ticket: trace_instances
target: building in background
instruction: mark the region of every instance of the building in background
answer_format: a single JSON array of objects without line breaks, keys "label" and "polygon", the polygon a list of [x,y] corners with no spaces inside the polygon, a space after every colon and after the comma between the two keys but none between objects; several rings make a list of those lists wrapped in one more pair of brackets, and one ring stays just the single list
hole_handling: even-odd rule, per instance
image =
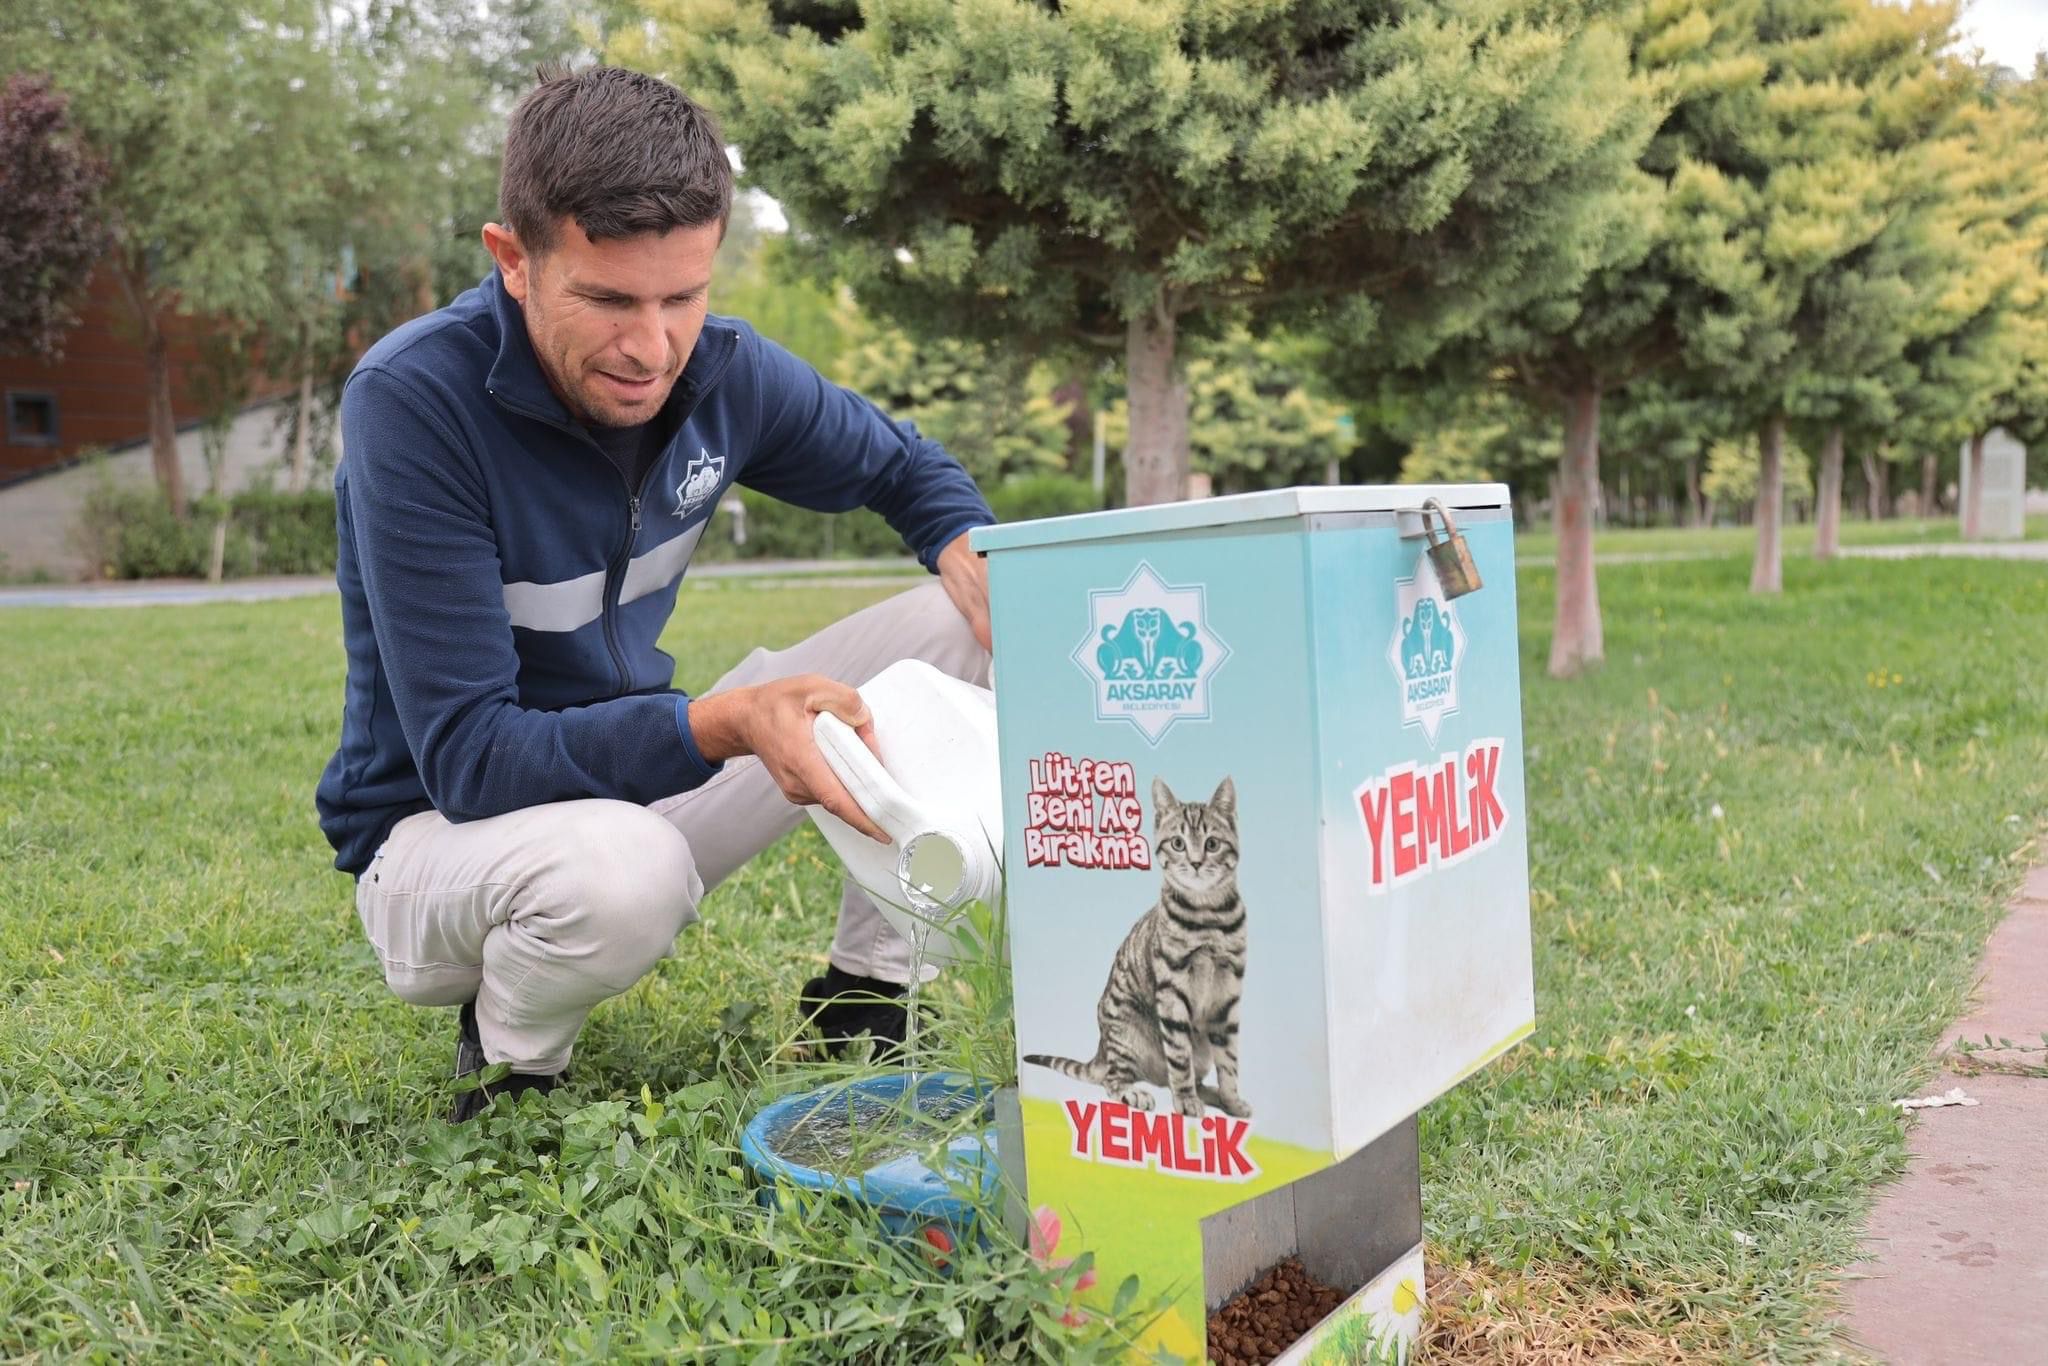
[{"label": "building in background", "polygon": [[[0,355],[0,486],[65,465],[87,449],[117,447],[148,439],[148,373],[143,347],[112,271],[96,269],[78,308],[80,323],[66,338],[63,360],[53,364],[31,356]],[[167,323],[173,411],[180,429],[196,423],[202,415],[191,381],[204,320],[179,317]],[[288,385],[264,379],[253,396],[266,400],[287,391]]]}]

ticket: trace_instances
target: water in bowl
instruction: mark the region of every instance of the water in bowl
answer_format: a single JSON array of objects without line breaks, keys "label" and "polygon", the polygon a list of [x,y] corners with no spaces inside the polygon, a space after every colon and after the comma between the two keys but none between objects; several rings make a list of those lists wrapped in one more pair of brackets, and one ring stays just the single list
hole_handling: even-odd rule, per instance
[{"label": "water in bowl", "polygon": [[[822,1097],[816,1105],[793,1116],[789,1124],[764,1136],[764,1145],[779,1158],[793,1165],[841,1176],[857,1176],[885,1162],[923,1151],[946,1134],[960,1116],[982,1108],[987,1097],[970,1088],[925,1087],[900,1095],[881,1095],[847,1087]],[[909,1108],[912,1095],[916,1109]]]}]

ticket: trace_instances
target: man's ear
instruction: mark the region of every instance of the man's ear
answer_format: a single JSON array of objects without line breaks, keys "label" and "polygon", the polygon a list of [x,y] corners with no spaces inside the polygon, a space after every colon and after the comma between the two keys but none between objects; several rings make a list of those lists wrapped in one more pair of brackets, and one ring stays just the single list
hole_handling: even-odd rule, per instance
[{"label": "man's ear", "polygon": [[481,231],[483,245],[496,263],[508,294],[523,305],[531,288],[535,257],[526,250],[512,230],[499,223],[491,222],[484,225]]}]

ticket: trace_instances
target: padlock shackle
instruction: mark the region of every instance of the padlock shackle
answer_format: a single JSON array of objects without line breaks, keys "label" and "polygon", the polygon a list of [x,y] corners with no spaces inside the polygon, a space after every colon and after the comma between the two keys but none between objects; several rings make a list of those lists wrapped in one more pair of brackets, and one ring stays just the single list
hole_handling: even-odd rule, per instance
[{"label": "padlock shackle", "polygon": [[[1457,535],[1456,525],[1448,509],[1439,499],[1433,497],[1425,500],[1422,508],[1421,517],[1426,545],[1433,548],[1439,544],[1446,544]],[[1439,543],[1431,534],[1430,514],[1432,509],[1441,520],[1443,525],[1444,541]]]}]

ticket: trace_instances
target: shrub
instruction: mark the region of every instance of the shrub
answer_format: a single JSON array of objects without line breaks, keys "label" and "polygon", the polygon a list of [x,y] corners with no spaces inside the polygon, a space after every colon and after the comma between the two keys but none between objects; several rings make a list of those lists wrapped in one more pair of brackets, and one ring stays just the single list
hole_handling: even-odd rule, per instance
[{"label": "shrub", "polygon": [[[118,486],[103,476],[87,493],[75,539],[97,575],[111,578],[204,577],[209,569],[214,528],[224,505],[220,499],[196,499],[190,518],[180,523],[154,485]],[[225,505],[229,522],[222,567],[225,577],[333,572],[337,550],[334,495],[326,489],[291,495],[255,489],[234,496]]]},{"label": "shrub", "polygon": [[1000,522],[1009,522],[1076,514],[1098,510],[1102,505],[1090,483],[1069,476],[1056,474],[1013,476],[988,493],[989,504]]},{"label": "shrub", "polygon": [[862,508],[846,514],[825,514],[799,508],[749,489],[739,489],[738,497],[746,509],[746,543],[733,547],[731,515],[721,510],[715,517],[698,549],[698,556],[709,559],[808,558],[882,557],[907,553],[901,539],[879,515]]},{"label": "shrub", "polygon": [[238,528],[252,540],[261,574],[332,573],[338,554],[335,497],[331,489],[315,489],[296,494],[259,490],[246,491],[233,497],[231,533]]}]

